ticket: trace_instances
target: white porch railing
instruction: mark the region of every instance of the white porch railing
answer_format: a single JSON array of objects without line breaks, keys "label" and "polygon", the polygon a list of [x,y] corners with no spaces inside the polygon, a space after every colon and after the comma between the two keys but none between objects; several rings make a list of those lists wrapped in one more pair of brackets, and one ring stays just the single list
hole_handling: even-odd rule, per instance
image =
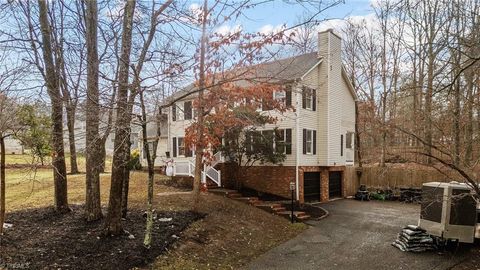
[{"label": "white porch railing", "polygon": [[[209,165],[205,165],[202,171],[202,182],[205,183],[206,181],[206,176],[210,179],[220,187],[221,185],[221,174],[220,170],[215,169],[214,166],[221,162],[225,162],[224,161],[223,157],[219,151],[214,156],[213,162]],[[194,160],[187,160],[183,161],[174,161],[174,169],[173,171],[174,175],[182,175],[187,176],[194,177],[195,169],[195,165]]]}]

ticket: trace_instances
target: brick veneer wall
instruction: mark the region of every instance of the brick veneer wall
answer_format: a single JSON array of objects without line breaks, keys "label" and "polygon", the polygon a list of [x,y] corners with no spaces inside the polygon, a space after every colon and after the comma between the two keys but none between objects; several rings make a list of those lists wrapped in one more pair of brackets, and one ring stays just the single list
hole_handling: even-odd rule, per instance
[{"label": "brick veneer wall", "polygon": [[[246,170],[246,174],[242,180],[242,187],[244,187],[271,194],[287,198],[290,198],[290,194],[289,185],[291,181],[295,181],[295,166],[255,166]],[[329,171],[342,171],[342,197],[347,196],[347,188],[345,175],[344,171],[345,167],[343,166],[325,167],[315,166],[299,166],[299,202],[304,204],[304,172],[320,172],[320,201],[324,202],[329,200]],[[222,186],[229,188],[236,188],[234,180],[233,182],[235,172],[233,165],[223,164],[219,164],[217,168],[221,170],[222,178]]]},{"label": "brick veneer wall", "polygon": [[[295,182],[295,166],[254,166],[247,169],[246,170],[242,179],[242,187],[253,189],[257,191],[271,194],[286,198],[290,198],[291,193],[290,190],[290,183],[291,181]],[[235,184],[233,180],[234,168],[230,165],[224,165],[219,168],[222,174],[222,186],[230,188],[235,188]]]}]

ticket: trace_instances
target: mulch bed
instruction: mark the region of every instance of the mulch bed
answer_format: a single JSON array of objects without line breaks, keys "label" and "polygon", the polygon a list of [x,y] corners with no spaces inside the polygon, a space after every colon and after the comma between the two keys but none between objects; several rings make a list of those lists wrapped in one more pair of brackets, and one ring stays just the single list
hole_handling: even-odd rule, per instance
[{"label": "mulch bed", "polygon": [[147,251],[143,246],[143,238],[145,227],[144,211],[139,209],[131,209],[128,220],[123,221],[124,230],[129,231],[125,235],[114,237],[106,237],[102,235],[103,226],[102,221],[90,223],[85,222],[83,218],[83,210],[81,206],[72,206],[72,212],[62,215],[57,213],[51,208],[39,208],[20,211],[7,214],[7,223],[13,224],[12,228],[5,230],[5,235],[0,237],[0,269],[6,268],[27,269],[127,269],[144,266],[154,261],[154,259],[166,251],[168,247],[180,237],[181,232],[193,222],[204,217],[203,214],[186,211],[157,212],[159,218],[172,218],[171,222],[155,220],[152,247]]}]

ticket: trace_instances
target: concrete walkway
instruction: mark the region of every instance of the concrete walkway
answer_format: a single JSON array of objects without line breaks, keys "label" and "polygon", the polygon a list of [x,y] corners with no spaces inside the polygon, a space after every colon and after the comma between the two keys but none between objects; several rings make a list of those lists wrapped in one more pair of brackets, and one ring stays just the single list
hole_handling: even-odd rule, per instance
[{"label": "concrete walkway", "polygon": [[419,213],[419,205],[405,204],[397,202],[362,202],[345,199],[321,205],[330,212],[330,216],[320,221],[311,221],[307,222],[312,227],[293,239],[269,251],[250,264],[246,269],[423,269],[447,269],[456,264],[464,258],[463,252],[459,251],[456,256],[446,255],[440,255],[432,252],[417,254],[402,252],[390,245],[404,225],[411,224],[417,224]]}]

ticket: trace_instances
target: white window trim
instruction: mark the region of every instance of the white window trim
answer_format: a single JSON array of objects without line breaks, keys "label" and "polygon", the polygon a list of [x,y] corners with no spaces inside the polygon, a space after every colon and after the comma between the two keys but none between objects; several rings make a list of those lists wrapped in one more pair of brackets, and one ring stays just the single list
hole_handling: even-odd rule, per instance
[{"label": "white window trim", "polygon": [[[306,129],[306,139],[305,137],[306,145],[306,155],[313,155],[313,136],[314,130],[308,129]],[[310,133],[310,141],[309,143],[308,137]],[[309,147],[307,146],[310,146],[310,150],[309,152]]]},{"label": "white window trim", "polygon": [[[345,140],[345,149],[351,150],[353,149],[355,144],[354,143],[354,134],[356,133],[348,131],[347,133],[346,131]],[[350,139],[350,147],[348,147],[347,141],[349,137]]]},{"label": "white window trim", "polygon": [[313,96],[312,92],[314,92],[309,88],[307,88],[307,91],[305,99],[305,109],[309,110],[313,110]]},{"label": "white window trim", "polygon": [[[176,137],[176,146],[177,150],[176,148],[177,157],[186,157],[185,152],[185,141],[184,137]],[[180,154],[180,146],[179,139],[183,139],[182,140],[184,147],[184,154]]]},{"label": "white window trim", "polygon": [[[283,134],[283,140],[278,142],[282,142],[284,144],[284,148],[282,154],[286,154],[286,130],[288,129],[283,128],[285,129],[279,129],[277,130],[281,130]],[[277,146],[276,144],[277,140],[276,138],[276,134],[274,134],[273,147],[273,149],[277,150]]]},{"label": "white window trim", "polygon": [[283,97],[281,101],[285,106],[286,104],[286,96],[287,98],[286,90],[280,89],[276,89],[278,90],[274,90],[273,95],[273,99],[276,100],[276,94],[280,92],[284,93],[283,94]]},{"label": "white window trim", "polygon": [[[182,108],[183,115],[183,119],[181,120],[193,120],[195,119],[194,110],[193,100],[188,100],[183,102],[183,110]],[[185,103],[187,102],[191,102],[191,106],[190,108],[191,112],[190,116],[191,114],[191,119],[185,119]]]},{"label": "white window trim", "polygon": [[178,101],[176,104],[176,121],[183,121],[184,119],[184,114],[183,110],[184,106],[184,102],[180,102],[182,103],[182,107],[181,105],[180,107]]}]

